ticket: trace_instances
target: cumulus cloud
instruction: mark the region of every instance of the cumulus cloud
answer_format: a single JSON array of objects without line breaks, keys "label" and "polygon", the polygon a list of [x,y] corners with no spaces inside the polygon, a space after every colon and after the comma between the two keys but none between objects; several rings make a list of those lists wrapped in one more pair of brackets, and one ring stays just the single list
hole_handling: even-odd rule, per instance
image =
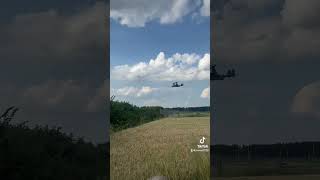
[{"label": "cumulus cloud", "polygon": [[297,113],[306,113],[311,115],[315,115],[319,117],[320,119],[320,83],[319,81],[308,85],[304,87],[298,92],[294,98],[294,100],[292,106],[292,112]]},{"label": "cumulus cloud", "polygon": [[97,111],[101,110],[104,106],[103,102],[105,102],[107,91],[105,82],[101,87],[95,88],[90,87],[88,83],[79,81],[69,80],[49,80],[49,81],[32,86],[27,88],[22,91],[21,96],[17,97],[21,103],[21,104],[25,104],[25,102],[28,102],[27,110],[31,111],[38,110],[61,111],[68,112],[72,112],[76,111],[80,112],[84,112],[91,111],[89,112]]},{"label": "cumulus cloud", "polygon": [[203,0],[203,4],[200,10],[200,14],[203,16],[210,16],[210,0]]},{"label": "cumulus cloud", "polygon": [[117,96],[125,96],[138,97],[142,97],[150,94],[158,90],[157,88],[153,88],[148,86],[143,86],[142,88],[130,87],[126,87],[118,89],[112,89],[113,92],[111,93]]},{"label": "cumulus cloud", "polygon": [[109,131],[106,127],[106,106],[100,88],[107,75],[105,57],[106,45],[105,40],[109,28],[105,28],[106,24],[106,3],[102,1],[93,1],[89,2],[78,2],[69,6],[62,2],[58,2],[54,4],[46,3],[35,7],[27,7],[25,11],[4,12],[4,18],[1,22],[0,35],[0,57],[1,61],[0,72],[0,82],[4,88],[0,88],[0,101],[3,106],[15,105],[22,110],[17,115],[16,122],[30,120],[30,125],[57,125],[62,127],[64,132],[72,132],[77,136],[83,136],[95,141],[99,139],[104,141],[107,137],[105,133]]},{"label": "cumulus cloud", "polygon": [[33,114],[37,114],[45,115],[49,114],[53,117],[55,116],[50,113],[82,113],[93,112],[98,113],[106,111],[104,110],[108,91],[108,85],[106,81],[96,87],[92,87],[89,83],[82,80],[48,80],[48,81],[35,84],[24,87],[20,87],[9,85],[5,88],[0,89],[1,94],[5,95],[7,97],[2,97],[1,99],[4,104],[17,104],[24,111]]},{"label": "cumulus cloud", "polygon": [[[277,18],[267,18],[256,21],[251,22],[248,18],[247,12],[237,11],[232,10],[232,7],[226,7],[225,14],[225,18],[223,26],[223,29],[219,35],[217,35],[218,42],[217,43],[217,56],[225,62],[232,63],[250,62],[263,61],[268,61],[276,59],[274,57],[279,55],[281,50],[283,52],[282,42],[283,44],[283,38],[281,32],[281,20]],[[245,23],[246,20],[249,23]],[[270,58],[271,55],[273,58]]]},{"label": "cumulus cloud", "polygon": [[205,54],[203,58],[201,59],[200,60],[198,65],[198,69],[201,70],[209,70],[210,68],[210,56],[209,54]]},{"label": "cumulus cloud", "polygon": [[282,13],[284,23],[289,26],[302,26],[306,27],[308,26],[319,25],[318,18],[320,15],[320,1],[316,0],[300,1],[302,0],[286,0],[284,6]]},{"label": "cumulus cloud", "polygon": [[129,27],[144,27],[148,22],[155,21],[159,21],[160,24],[172,24],[180,21],[186,16],[193,12],[200,11],[203,16],[209,16],[209,0],[204,0],[202,8],[201,5],[201,0],[169,0],[153,1],[151,2],[147,0],[137,0],[133,1],[129,0],[111,0],[111,6],[110,17],[115,20],[119,22],[121,25],[125,25]]},{"label": "cumulus cloud", "polygon": [[90,98],[88,103],[87,104],[87,111],[90,112],[95,112],[104,111],[105,106],[107,99],[108,93],[110,90],[109,82],[105,80],[101,86],[102,87],[97,88],[95,94]]},{"label": "cumulus cloud", "polygon": [[285,49],[288,54],[290,59],[295,59],[299,58],[302,59],[306,59],[305,57],[312,58],[320,55],[318,48],[320,44],[320,24],[318,18],[320,15],[320,1],[315,0],[305,1],[294,0],[290,1],[285,1],[284,7],[282,13],[281,11],[283,24],[288,30],[289,28],[288,37],[284,41],[284,45]]},{"label": "cumulus cloud", "polygon": [[[0,47],[0,57],[3,64],[0,68],[0,73],[2,77],[10,75],[10,78],[0,80],[3,85],[10,86],[13,81],[23,96],[17,96],[11,100],[19,101],[21,98],[25,102],[30,102],[28,107],[34,106],[38,108],[56,109],[60,108],[62,111],[68,109],[67,105],[75,109],[81,105],[81,111],[84,111],[87,104],[87,95],[95,93],[96,89],[100,87],[105,78],[104,74],[106,63],[103,61],[105,49],[104,40],[105,27],[104,18],[106,4],[100,1],[88,6],[75,8],[79,9],[74,13],[63,13],[62,11],[50,10],[21,13],[14,16],[11,21],[3,25],[0,31]],[[25,81],[25,79],[31,79],[34,81]],[[72,105],[72,101],[77,102]],[[91,82],[86,84],[87,80]]]},{"label": "cumulus cloud", "polygon": [[202,92],[200,97],[202,98],[209,99],[210,97],[210,87],[206,88],[202,91]]},{"label": "cumulus cloud", "polygon": [[307,59],[311,57],[318,57],[320,56],[320,52],[318,47],[320,47],[320,30],[308,29],[298,28],[294,28],[289,35],[287,39],[284,40],[284,46],[287,53],[290,59],[294,59],[298,58],[303,59]]},{"label": "cumulus cloud", "polygon": [[281,61],[308,60],[320,55],[318,49],[320,42],[320,24],[317,20],[320,15],[320,2],[316,0],[307,1],[291,0],[284,1],[268,0],[255,1],[253,0],[231,0],[224,4],[223,12],[223,17],[218,23],[216,28],[217,38],[217,56],[225,62],[230,63],[256,62]]},{"label": "cumulus cloud", "polygon": [[179,80],[183,81],[196,80],[205,80],[209,79],[210,73],[210,54],[205,54],[201,56],[197,54],[181,54],[177,53],[170,57],[166,58],[165,53],[160,52],[155,59],[148,60],[150,62],[140,62],[136,64],[132,65],[122,65],[113,67],[111,71],[112,77],[117,80],[138,80],[142,78],[146,80],[153,81],[168,81]]},{"label": "cumulus cloud", "polygon": [[9,57],[19,57],[17,58],[11,58],[10,61],[17,59],[19,62],[24,61],[32,61],[41,62],[52,61],[56,62],[67,61],[91,61],[96,58],[87,58],[92,56],[92,51],[101,52],[104,47],[104,40],[105,26],[104,28],[105,3],[101,2],[97,2],[96,4],[79,10],[79,13],[74,13],[70,15],[66,15],[54,10],[39,12],[33,12],[26,14],[18,14],[11,23],[4,26],[0,32],[0,36],[4,41],[0,41],[0,57],[5,60]]}]

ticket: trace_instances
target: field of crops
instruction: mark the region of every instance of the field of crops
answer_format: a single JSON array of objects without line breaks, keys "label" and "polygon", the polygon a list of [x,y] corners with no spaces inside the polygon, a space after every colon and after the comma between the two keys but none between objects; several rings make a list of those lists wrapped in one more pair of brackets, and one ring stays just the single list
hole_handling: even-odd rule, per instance
[{"label": "field of crops", "polygon": [[224,161],[223,165],[220,165],[220,170],[214,171],[219,175],[223,177],[215,177],[214,180],[301,180],[305,180],[303,179],[310,180],[316,180],[320,179],[320,161],[318,160],[309,161],[303,160],[287,160],[283,161],[275,160],[256,160],[252,161],[237,161],[239,162],[231,161]]},{"label": "field of crops", "polygon": [[176,118],[172,117],[158,120],[137,127],[124,130],[111,134],[110,139],[110,153],[111,175],[111,180],[145,180],[154,176],[165,176],[170,178],[170,180],[210,180],[210,161],[209,152],[191,152],[191,148],[197,148],[200,138],[206,137],[206,144],[209,144],[210,124],[209,117],[184,117]]},{"label": "field of crops", "polygon": [[242,177],[224,178],[213,178],[213,180],[318,180],[320,179],[320,175],[294,175],[290,176],[270,176],[246,177]]}]

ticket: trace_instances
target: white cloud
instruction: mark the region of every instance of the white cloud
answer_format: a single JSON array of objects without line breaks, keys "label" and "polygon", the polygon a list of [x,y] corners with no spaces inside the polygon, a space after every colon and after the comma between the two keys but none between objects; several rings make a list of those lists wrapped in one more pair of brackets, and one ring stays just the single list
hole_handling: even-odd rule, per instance
[{"label": "white cloud", "polygon": [[[111,0],[111,6],[110,17],[115,20],[119,22],[121,25],[125,25],[129,27],[144,27],[146,23],[157,20],[161,24],[172,24],[180,21],[186,16],[194,11],[198,11],[201,5],[201,0],[169,0],[153,1],[151,2],[147,0]],[[201,14],[207,15],[208,7],[208,1],[210,0],[205,0],[201,9],[200,8]]]},{"label": "white cloud", "polygon": [[203,98],[210,98],[210,87],[206,88],[205,88],[202,92],[200,97]]},{"label": "white cloud", "polygon": [[209,54],[205,54],[204,56],[199,62],[198,66],[199,70],[210,70],[210,56]]},{"label": "white cloud", "polygon": [[95,112],[104,111],[105,105],[105,103],[108,97],[108,90],[110,86],[109,87],[109,83],[106,79],[101,86],[102,87],[97,88],[95,94],[89,100],[87,107],[87,111],[90,112]]},{"label": "white cloud", "polygon": [[[319,52],[320,42],[320,31],[316,30],[299,28],[294,28],[291,32],[287,39],[284,40],[284,46],[287,53],[291,60],[299,57],[303,57],[314,56],[312,57],[320,56],[320,50]],[[302,58],[305,59],[307,58]]]},{"label": "white cloud", "polygon": [[[10,61],[15,60],[22,61],[20,60],[31,62],[31,61],[38,62],[50,61],[52,62],[79,61],[92,63],[92,60],[97,61],[98,57],[93,57],[93,54],[100,54],[91,52],[94,49],[104,48],[104,38],[105,30],[104,23],[105,3],[101,2],[97,2],[96,4],[84,9],[80,8],[78,13],[73,13],[69,15],[64,15],[58,11],[54,10],[17,14],[11,23],[2,28],[1,29],[1,34],[0,51],[1,59]],[[10,60],[3,57],[11,57]]]},{"label": "white cloud", "polygon": [[170,2],[172,2],[172,5],[169,11],[165,11],[160,18],[160,23],[165,24],[171,24],[176,22],[181,19],[181,18],[189,13],[192,8],[192,7],[189,6],[192,5],[189,0],[174,0]]},{"label": "white cloud", "polygon": [[320,14],[320,1],[318,0],[310,0],[306,1],[296,0],[288,0],[286,1],[285,2],[284,7],[282,12],[283,20],[286,25],[293,26],[301,26],[316,24],[318,23],[318,18]]},{"label": "white cloud", "polygon": [[[217,50],[219,58],[225,62],[234,63],[239,63],[261,61],[270,62],[303,60],[305,61],[313,59],[320,54],[319,48],[320,42],[319,23],[318,18],[320,14],[320,0],[314,0],[303,1],[299,0],[287,0],[282,2],[275,0],[232,0],[225,5],[223,11],[223,21],[218,21],[218,25],[216,31]],[[263,13],[268,10],[277,9],[279,15],[275,16],[271,13]],[[252,14],[253,19],[247,15]],[[282,6],[281,11],[279,6]]]},{"label": "white cloud", "polygon": [[46,110],[72,111],[76,110],[80,111],[84,111],[87,109],[86,107],[90,98],[92,98],[91,91],[92,91],[86,83],[81,83],[80,81],[68,80],[49,80],[49,81],[26,88],[24,91],[19,98],[20,98],[21,102],[29,102],[30,106],[27,106],[29,110],[37,109]]},{"label": "white cloud", "polygon": [[118,89],[112,89],[113,92],[111,93],[117,96],[123,96],[140,97],[145,96],[150,94],[156,91],[157,89],[158,88],[154,88],[147,86],[143,86],[142,88],[130,87],[126,87]]},{"label": "white cloud", "polygon": [[200,14],[203,16],[210,16],[210,0],[203,0],[203,4],[200,10]]},{"label": "white cloud", "polygon": [[154,81],[179,81],[202,80],[209,80],[210,72],[210,54],[205,54],[201,56],[197,54],[181,54],[177,53],[167,59],[164,52],[160,52],[155,59],[152,59],[147,62],[140,62],[136,64],[132,65],[122,65],[113,67],[111,71],[111,78],[118,80],[138,80],[142,78],[145,80]]},{"label": "white cloud", "polygon": [[152,88],[147,86],[142,87],[138,92],[137,95],[139,97],[145,95],[147,95],[157,90],[156,88]]},{"label": "white cloud", "polygon": [[315,82],[304,87],[298,92],[294,98],[294,100],[292,106],[292,112],[297,113],[307,113],[311,115],[315,115],[319,117],[320,117],[320,81],[316,82]]}]

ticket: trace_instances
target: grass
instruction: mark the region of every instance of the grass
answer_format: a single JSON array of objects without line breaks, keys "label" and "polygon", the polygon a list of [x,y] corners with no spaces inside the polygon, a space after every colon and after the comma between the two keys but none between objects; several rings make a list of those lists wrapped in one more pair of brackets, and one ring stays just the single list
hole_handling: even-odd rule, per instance
[{"label": "grass", "polygon": [[210,132],[209,117],[185,117],[181,118],[167,118],[155,121],[133,128],[131,128],[111,134],[110,139],[111,144],[110,149],[111,180],[143,180],[158,175],[169,177],[170,180],[210,180],[210,163],[209,152],[195,152],[191,153],[191,148],[196,148],[199,141],[202,136],[207,137],[207,145],[210,141],[209,136]]},{"label": "grass", "polygon": [[[224,172],[218,176],[229,177],[238,177],[259,176],[263,176],[294,175],[309,175],[316,174],[314,175],[320,174],[320,161],[318,160],[311,161],[301,160],[288,160],[284,161],[274,160],[254,160],[250,161],[238,161],[240,162],[224,161],[220,168],[220,172]],[[281,166],[281,162],[285,162],[285,164]]]}]

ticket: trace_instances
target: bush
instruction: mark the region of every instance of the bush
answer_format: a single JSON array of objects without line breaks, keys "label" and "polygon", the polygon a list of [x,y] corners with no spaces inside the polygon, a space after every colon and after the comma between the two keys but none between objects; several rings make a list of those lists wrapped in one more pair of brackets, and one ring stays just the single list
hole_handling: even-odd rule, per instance
[{"label": "bush", "polygon": [[107,175],[108,158],[107,144],[94,145],[93,143],[86,142],[81,138],[74,138],[72,134],[66,135],[68,134],[63,133],[59,127],[53,128],[37,126],[33,128],[26,126],[26,122],[18,124],[12,124],[11,122],[18,109],[14,107],[10,107],[0,117],[0,175],[1,179],[10,179],[14,180],[19,179],[30,179],[35,180],[39,179],[54,180],[58,179],[62,180],[66,179],[71,180],[93,180],[108,176]]}]

